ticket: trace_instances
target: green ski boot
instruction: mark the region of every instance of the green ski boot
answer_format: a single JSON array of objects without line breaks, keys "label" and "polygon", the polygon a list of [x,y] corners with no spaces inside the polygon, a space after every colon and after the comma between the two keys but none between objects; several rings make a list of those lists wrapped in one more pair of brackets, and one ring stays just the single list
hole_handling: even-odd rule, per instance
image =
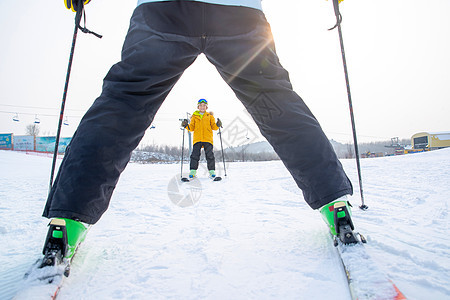
[{"label": "green ski boot", "polygon": [[211,178],[215,178],[216,177],[215,170],[209,170],[209,174]]},{"label": "green ski boot", "polygon": [[192,169],[191,171],[190,169],[189,178],[192,178],[190,179],[194,178],[196,176],[197,170]]},{"label": "green ski boot", "polygon": [[80,243],[83,242],[86,236],[88,229],[83,223],[69,219],[61,218],[56,218],[51,220],[43,250],[44,258],[41,267],[48,266],[52,266],[61,263],[65,259],[71,260],[74,255],[77,248]]},{"label": "green ski boot", "polygon": [[332,235],[340,239],[342,243],[347,244],[357,243],[358,241],[354,232],[353,233],[354,227],[351,216],[351,211],[350,206],[345,196],[344,196],[324,206],[320,210],[323,219],[328,226]]}]

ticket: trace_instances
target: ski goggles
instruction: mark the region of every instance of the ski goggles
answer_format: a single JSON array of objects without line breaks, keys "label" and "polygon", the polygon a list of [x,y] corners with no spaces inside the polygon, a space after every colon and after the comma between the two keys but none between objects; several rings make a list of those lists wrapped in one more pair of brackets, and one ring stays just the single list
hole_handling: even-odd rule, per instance
[{"label": "ski goggles", "polygon": [[201,99],[198,101],[198,105],[199,104],[203,103],[208,104],[207,100],[205,99]]}]

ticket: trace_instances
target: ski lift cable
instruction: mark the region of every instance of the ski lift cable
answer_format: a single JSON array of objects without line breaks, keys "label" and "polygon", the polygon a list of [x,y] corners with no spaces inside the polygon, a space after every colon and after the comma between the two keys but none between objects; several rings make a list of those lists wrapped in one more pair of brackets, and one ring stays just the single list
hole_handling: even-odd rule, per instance
[{"label": "ski lift cable", "polygon": [[[18,105],[4,104],[0,104],[0,106],[15,107],[20,108],[35,109],[52,110],[58,110],[58,108],[43,107],[35,106],[26,106]],[[84,112],[87,110],[85,109],[66,109],[72,111],[77,111]]]},{"label": "ski lift cable", "polygon": [[[25,115],[35,115],[36,117],[36,114],[34,113],[19,112],[11,111],[0,111],[0,113],[14,114]],[[39,116],[55,117],[59,117],[59,115],[51,114],[39,114]],[[81,118],[82,116],[67,115],[69,116],[67,117],[74,118]]]}]

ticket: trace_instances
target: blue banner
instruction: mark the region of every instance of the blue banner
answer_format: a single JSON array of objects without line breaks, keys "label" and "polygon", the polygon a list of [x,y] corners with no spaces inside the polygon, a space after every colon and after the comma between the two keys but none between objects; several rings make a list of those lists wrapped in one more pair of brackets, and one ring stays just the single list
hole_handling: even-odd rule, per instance
[{"label": "blue banner", "polygon": [[13,135],[11,134],[0,134],[0,149],[7,150],[12,150],[12,143]]},{"label": "blue banner", "polygon": [[[41,152],[54,152],[56,140],[56,137],[36,137],[36,151]],[[59,144],[58,147],[58,153],[64,153],[68,144],[70,143],[71,139],[72,138],[60,138]]]},{"label": "blue banner", "polygon": [[34,136],[14,136],[14,150],[17,151],[33,151],[34,149]]}]

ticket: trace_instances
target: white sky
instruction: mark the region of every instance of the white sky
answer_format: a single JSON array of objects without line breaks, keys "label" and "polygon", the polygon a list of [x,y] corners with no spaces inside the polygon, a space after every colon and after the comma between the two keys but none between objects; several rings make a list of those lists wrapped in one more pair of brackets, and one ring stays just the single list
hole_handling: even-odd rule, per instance
[{"label": "white sky", "polygon": [[[340,6],[343,17],[342,27],[357,129],[359,141],[387,140],[392,137],[409,138],[415,133],[423,131],[450,131],[450,0],[345,0]],[[36,116],[40,119],[41,135],[54,135],[56,131],[74,25],[74,14],[64,8],[63,1],[32,1],[0,0],[0,133],[25,134],[26,125],[32,124]],[[337,30],[327,31],[336,22],[331,1],[263,0],[263,9],[271,25],[281,63],[288,70],[295,90],[305,101],[319,120],[328,137],[343,142],[352,141],[352,136],[346,90]],[[71,136],[84,113],[100,93],[103,79],[110,67],[120,59],[121,48],[136,1],[94,0],[87,7],[87,28],[103,35],[103,39],[79,33],[76,48],[65,113],[70,125],[63,128],[62,136]],[[213,66],[202,55],[185,73],[168,97],[154,120],[155,129],[148,130],[143,143],[180,145],[181,141],[178,119],[195,110],[198,98],[206,98],[210,101],[209,109],[222,119],[225,127],[238,116],[250,126],[256,128],[231,90],[222,80]],[[17,112],[21,122],[11,121]]]}]

